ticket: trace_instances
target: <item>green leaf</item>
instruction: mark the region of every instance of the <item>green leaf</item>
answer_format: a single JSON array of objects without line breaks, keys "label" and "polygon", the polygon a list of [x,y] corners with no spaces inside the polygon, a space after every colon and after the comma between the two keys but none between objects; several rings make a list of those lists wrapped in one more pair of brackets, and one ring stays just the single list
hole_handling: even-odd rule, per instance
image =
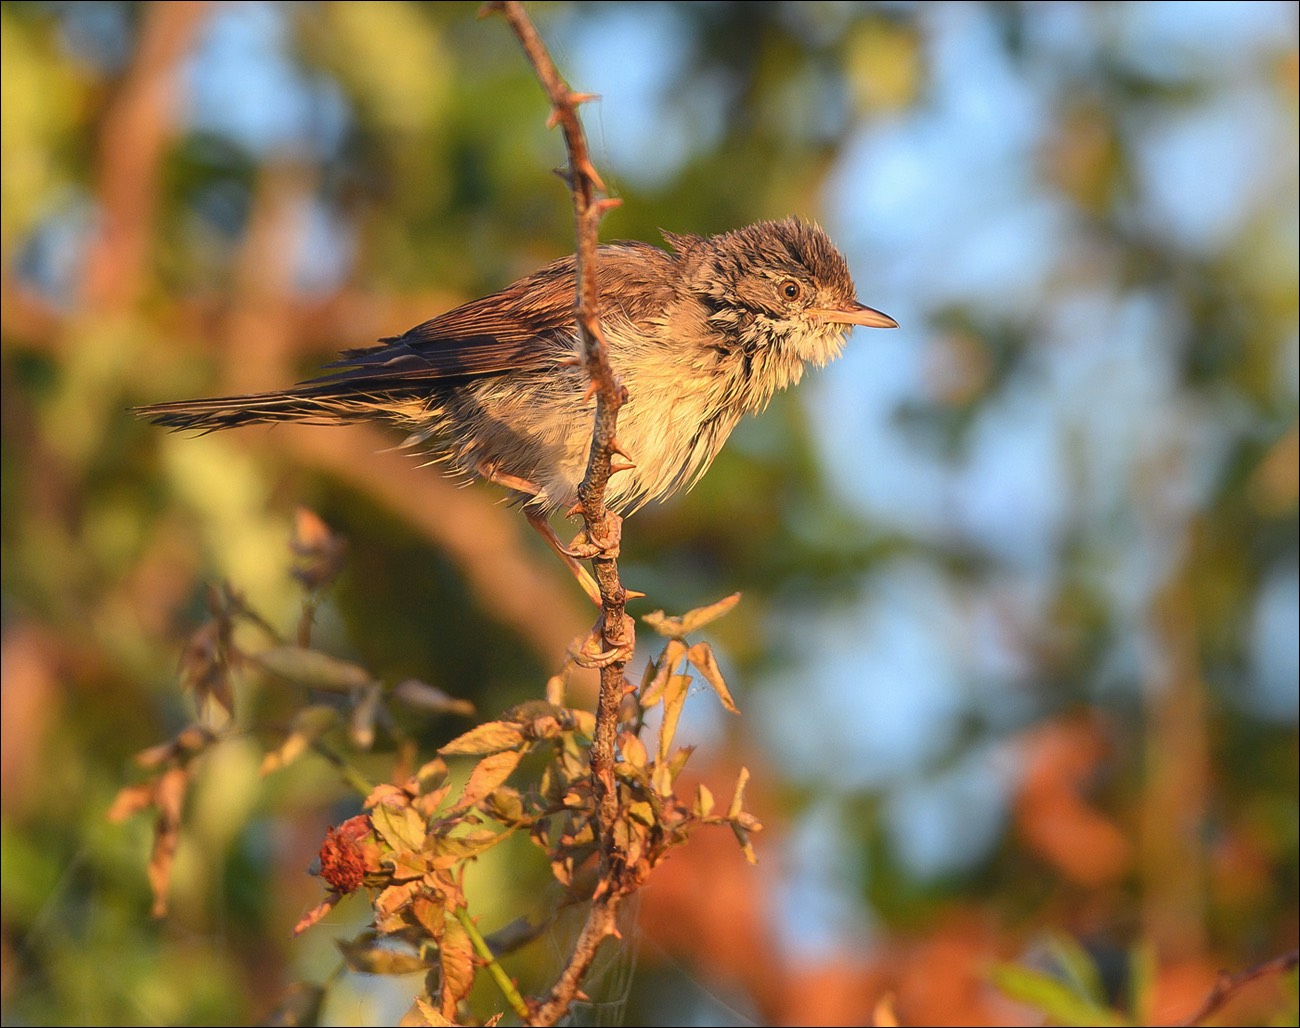
[{"label": "green leaf", "polygon": [[1054,936],[1047,941],[1048,952],[1061,971],[1067,983],[1073,987],[1076,993],[1094,1003],[1104,1005],[1106,1000],[1100,973],[1091,957],[1077,941],[1067,936]]},{"label": "green leaf", "polygon": [[1154,948],[1149,941],[1141,940],[1134,944],[1130,951],[1129,962],[1129,1015],[1134,1024],[1151,1024],[1153,1001],[1157,976],[1157,964]]},{"label": "green leaf", "polygon": [[990,976],[995,986],[1010,998],[1029,1006],[1058,1024],[1066,1026],[1122,1026],[1127,1024],[1126,1020],[1108,1007],[1093,1002],[1078,994],[1072,986],[1049,974],[1014,964],[1007,963],[994,965]]}]

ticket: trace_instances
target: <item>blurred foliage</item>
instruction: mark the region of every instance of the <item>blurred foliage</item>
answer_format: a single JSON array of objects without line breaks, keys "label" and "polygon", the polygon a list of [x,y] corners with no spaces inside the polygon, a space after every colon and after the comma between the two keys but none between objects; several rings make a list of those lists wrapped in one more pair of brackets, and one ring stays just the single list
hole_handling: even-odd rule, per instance
[{"label": "blurred foliage", "polygon": [[[700,780],[755,768],[749,796],[766,828],[751,872],[728,840],[699,835],[664,865],[641,904],[637,975],[610,974],[629,1023],[1032,1023],[1100,1012],[1167,1023],[1196,1010],[1224,967],[1239,972],[1296,946],[1298,734],[1294,676],[1297,512],[1296,29],[1291,4],[1287,31],[1207,50],[1153,46],[1138,29],[1160,4],[540,3],[532,11],[574,87],[610,95],[584,112],[599,166],[625,203],[605,221],[605,236],[655,240],[658,228],[710,232],[792,212],[822,218],[851,255],[865,299],[900,318],[902,340],[859,349],[742,427],[696,491],[627,524],[624,577],[656,606],[681,610],[737,588],[746,598],[709,632],[745,717],[702,732]],[[257,748],[234,740],[202,755],[183,808],[167,920],[150,920],[148,819],[104,819],[139,754],[194,721],[181,658],[222,582],[277,626],[303,617],[284,546],[302,504],[350,540],[348,571],[312,611],[319,645],[391,684],[415,678],[491,713],[537,697],[565,647],[590,624],[580,595],[487,488],[456,489],[392,452],[380,432],[288,428],[192,439],[165,437],[125,413],[133,403],[275,386],[308,374],[340,349],[401,330],[567,251],[572,226],[541,94],[504,25],[475,19],[476,4],[0,3],[0,597],[3,625],[2,991],[5,1023],[246,1023],[270,1015],[295,980],[322,984],[339,962],[325,927],[294,941],[289,931],[320,894],[305,871],[327,828],[358,812],[357,800],[324,759],[307,757],[263,778]],[[866,711],[924,691],[921,679],[868,677],[870,651],[901,634],[854,618],[861,609],[920,612],[931,633],[923,657],[965,656],[946,705],[932,709],[924,760],[867,774],[890,754],[843,750]],[[947,194],[923,198],[939,222],[926,251],[869,222],[935,179],[901,157],[884,178],[868,160],[891,143],[941,138],[963,121],[1007,128],[971,133],[997,173],[958,183],[1007,217],[984,252]],[[1064,456],[1028,462],[1027,479],[1054,483],[1060,526],[1040,550],[1019,548],[1036,524],[1010,478],[992,530],[965,515],[960,483],[987,448],[1023,454],[1035,402],[1050,405]],[[1220,186],[1214,133],[1176,151],[1208,110],[1214,127],[1285,123],[1288,131],[1240,151],[1242,218],[1228,234],[1182,228],[1169,205],[1211,211]],[[545,890],[548,872],[505,843],[480,860],[467,899],[488,932]],[[391,1022],[416,989],[349,973],[323,996],[322,1023]],[[946,484],[940,521],[898,492],[891,520],[851,488],[900,454]],[[1294,1023],[1295,991],[1275,976],[1252,984],[1215,1015],[1219,1023]],[[655,71],[626,100],[585,71],[649,46]],[[286,694],[248,676],[233,691],[237,712],[269,725],[293,716]],[[879,416],[896,447],[867,432],[900,345],[921,368],[909,396]],[[1032,142],[1012,110],[983,110],[982,74],[1028,84]],[[411,715],[403,730],[427,754],[467,727],[454,716]],[[1022,211],[1048,214],[1050,246],[1014,248]],[[831,382],[856,370],[863,412],[836,404]],[[950,840],[944,860],[918,857],[927,830]],[[1245,33],[1276,5],[1233,5]],[[1184,156],[1152,176],[1152,139]],[[1133,383],[1170,368],[1156,403]],[[391,747],[360,770],[378,782],[392,765]],[[288,1002],[309,1015],[323,994],[297,989]]]}]

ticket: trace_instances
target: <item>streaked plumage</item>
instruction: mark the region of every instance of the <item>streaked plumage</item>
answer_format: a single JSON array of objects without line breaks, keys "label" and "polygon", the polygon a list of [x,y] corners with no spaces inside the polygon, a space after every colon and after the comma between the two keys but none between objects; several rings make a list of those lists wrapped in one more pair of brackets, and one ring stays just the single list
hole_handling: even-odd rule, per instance
[{"label": "streaked plumage", "polygon": [[[893,320],[858,303],[846,263],[822,229],[790,217],[711,237],[665,233],[672,252],[640,242],[607,243],[599,251],[600,314],[612,364],[630,396],[619,417],[618,439],[636,467],[611,479],[606,499],[612,509],[624,513],[692,484],[703,474],[742,415],[763,409],[775,392],[798,382],[807,364],[822,365],[840,354],[850,324],[892,328]],[[345,351],[329,373],[282,392],[156,404],[139,409],[140,415],[168,428],[207,431],[282,420],[322,423],[374,420],[389,422],[408,433],[408,442],[456,474],[497,479],[520,490],[527,505],[543,512],[573,504],[588,458],[595,400],[586,398],[587,374],[571,362],[576,353],[573,259],[563,258],[489,296],[473,301],[371,347]]]}]

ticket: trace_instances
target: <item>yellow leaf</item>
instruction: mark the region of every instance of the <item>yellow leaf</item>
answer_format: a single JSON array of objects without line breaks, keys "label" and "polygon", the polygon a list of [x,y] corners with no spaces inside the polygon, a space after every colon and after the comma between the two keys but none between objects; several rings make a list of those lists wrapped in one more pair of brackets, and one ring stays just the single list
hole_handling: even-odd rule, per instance
[{"label": "yellow leaf", "polygon": [[501,721],[493,721],[481,724],[458,737],[439,749],[439,753],[446,755],[463,755],[490,754],[517,748],[525,742],[525,737],[519,726],[513,723]]},{"label": "yellow leaf", "polygon": [[728,809],[727,818],[734,819],[742,812],[744,791],[750,776],[747,767],[741,767],[731,802]]},{"label": "yellow leaf", "polygon": [[371,813],[371,819],[377,835],[395,851],[417,851],[423,847],[427,831],[425,820],[410,806],[398,807],[386,804],[378,804]]},{"label": "yellow leaf", "polygon": [[659,764],[665,763],[670,752],[679,720],[692,679],[689,675],[672,675],[664,691],[663,700],[664,712],[659,734],[657,751]]},{"label": "yellow leaf", "polygon": [[456,1028],[456,1022],[444,1017],[440,1011],[431,1004],[422,998],[417,997],[413,1008],[399,1023],[402,1028]]},{"label": "yellow leaf", "polygon": [[646,764],[648,755],[645,746],[638,737],[628,732],[624,732],[619,736],[618,747],[622,754],[623,760],[637,768],[644,768]]},{"label": "yellow leaf", "polygon": [[452,809],[453,811],[465,809],[485,798],[505,782],[518,765],[523,755],[521,751],[508,750],[483,757],[474,767],[464,789]]},{"label": "yellow leaf", "polygon": [[677,664],[686,651],[685,644],[673,638],[666,646],[657,663],[654,677],[647,682],[643,682],[640,703],[647,709],[659,701]]},{"label": "yellow leaf", "polygon": [[643,620],[660,634],[675,639],[682,639],[688,634],[726,614],[737,605],[741,597],[741,593],[735,593],[723,599],[707,606],[695,609],[679,617],[667,617],[662,610],[643,615]]},{"label": "yellow leaf", "polygon": [[711,647],[707,643],[701,642],[690,647],[686,654],[687,660],[700,671],[718,695],[725,708],[732,713],[740,714],[726,685]]}]

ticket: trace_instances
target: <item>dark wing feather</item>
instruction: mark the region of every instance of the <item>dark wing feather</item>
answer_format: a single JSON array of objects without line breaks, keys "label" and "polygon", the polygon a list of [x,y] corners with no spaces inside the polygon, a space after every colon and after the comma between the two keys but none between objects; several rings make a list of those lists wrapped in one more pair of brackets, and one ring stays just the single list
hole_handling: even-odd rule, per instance
[{"label": "dark wing feather", "polygon": [[567,348],[574,329],[572,259],[566,258],[550,265],[499,292],[465,304],[398,335],[382,339],[379,345],[344,351],[338,359],[325,367],[343,369],[313,380],[311,384],[364,382],[380,387],[399,379],[403,384],[488,375],[515,369],[537,367],[554,361],[557,351]]}]

